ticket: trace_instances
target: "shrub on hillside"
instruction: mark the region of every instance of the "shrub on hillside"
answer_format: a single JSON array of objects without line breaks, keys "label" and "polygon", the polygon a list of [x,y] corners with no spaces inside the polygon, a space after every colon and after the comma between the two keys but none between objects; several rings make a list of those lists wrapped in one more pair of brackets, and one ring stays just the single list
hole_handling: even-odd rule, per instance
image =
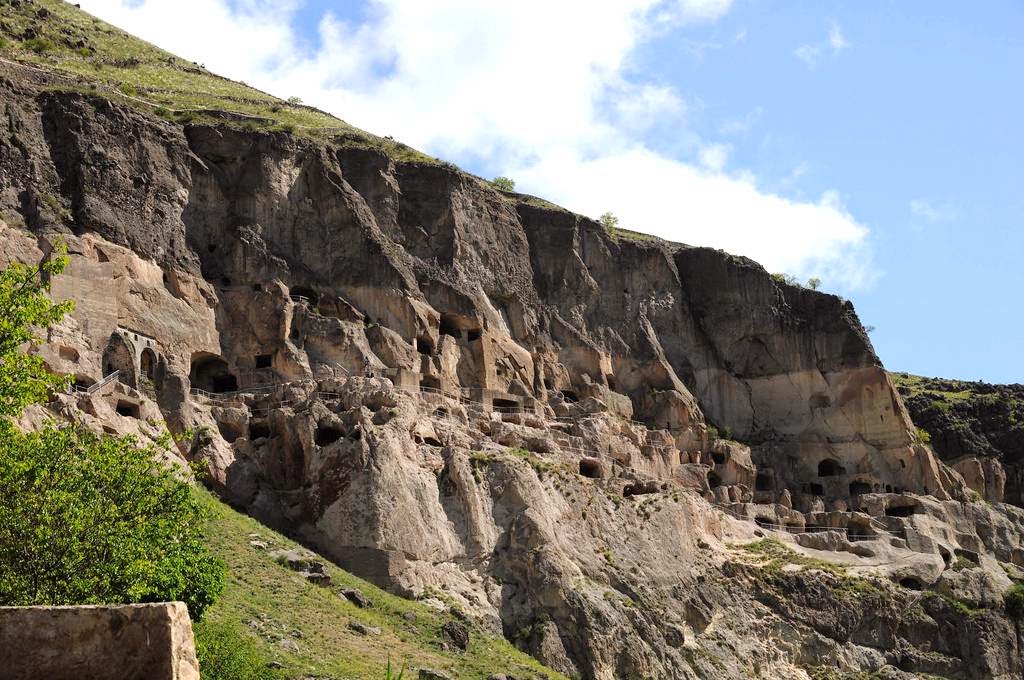
[{"label": "shrub on hillside", "polygon": [[239,625],[226,622],[202,622],[195,627],[196,651],[203,680],[271,680],[276,676],[267,665],[267,661],[253,638]]},{"label": "shrub on hillside", "polygon": [[169,435],[154,444],[144,445],[131,438],[98,434],[75,425],[48,424],[37,432],[22,432],[13,421],[30,404],[44,401],[50,391],[62,388],[67,379],[50,375],[40,358],[25,352],[25,347],[39,343],[39,329],[54,325],[71,307],[66,303],[54,305],[46,295],[50,278],[62,271],[68,260],[59,249],[55,255],[35,268],[15,263],[0,273],[0,605],[119,603],[171,600],[185,600],[193,617],[199,618],[224,587],[224,565],[210,554],[201,541],[202,513],[189,485],[159,459],[170,443]]},{"label": "shrub on hillside", "polygon": [[515,182],[511,178],[503,176],[497,176],[489,183],[496,189],[501,191],[512,192],[515,188]]},{"label": "shrub on hillside", "polygon": [[1008,590],[1004,597],[1004,607],[1006,612],[1010,619],[1018,623],[1024,622],[1024,584],[1018,582]]}]

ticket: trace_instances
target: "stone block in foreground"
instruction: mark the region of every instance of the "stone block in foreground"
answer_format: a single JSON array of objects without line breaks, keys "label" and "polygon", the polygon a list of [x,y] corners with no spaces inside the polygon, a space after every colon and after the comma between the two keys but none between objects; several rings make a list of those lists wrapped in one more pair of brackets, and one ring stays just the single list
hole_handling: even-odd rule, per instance
[{"label": "stone block in foreground", "polygon": [[0,680],[85,680],[199,680],[199,673],[190,618],[183,602],[132,605],[0,607]]}]

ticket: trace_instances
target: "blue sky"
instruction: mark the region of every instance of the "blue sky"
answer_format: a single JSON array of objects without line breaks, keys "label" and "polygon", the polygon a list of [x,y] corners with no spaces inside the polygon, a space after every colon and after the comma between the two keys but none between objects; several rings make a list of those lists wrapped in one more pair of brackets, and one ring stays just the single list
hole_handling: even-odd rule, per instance
[{"label": "blue sky", "polygon": [[889,369],[996,382],[1024,382],[1024,266],[1024,189],[1022,115],[1024,80],[1024,2],[992,0],[983,4],[932,1],[788,2],[761,0],[624,0],[615,3],[539,0],[504,3],[475,0],[377,0],[373,2],[234,0],[90,0],[82,8],[220,72],[283,96],[294,94],[372,132],[391,135],[484,176],[511,175],[523,189],[594,216],[610,209],[630,228],[752,256],[771,270],[822,278],[824,288],[852,299]]}]

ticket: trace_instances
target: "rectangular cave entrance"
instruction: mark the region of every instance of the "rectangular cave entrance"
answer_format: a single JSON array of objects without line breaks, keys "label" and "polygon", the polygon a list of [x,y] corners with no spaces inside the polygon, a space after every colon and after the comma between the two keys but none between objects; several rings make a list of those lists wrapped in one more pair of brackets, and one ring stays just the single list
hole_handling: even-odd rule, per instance
[{"label": "rectangular cave entrance", "polygon": [[137,419],[140,418],[140,409],[139,405],[133,402],[123,400],[119,400],[116,405],[115,411],[122,416],[129,417]]}]

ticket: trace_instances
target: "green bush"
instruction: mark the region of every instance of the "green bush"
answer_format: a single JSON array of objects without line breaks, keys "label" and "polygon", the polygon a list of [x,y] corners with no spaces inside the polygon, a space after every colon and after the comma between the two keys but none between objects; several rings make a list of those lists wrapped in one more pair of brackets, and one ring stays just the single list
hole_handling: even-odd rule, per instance
[{"label": "green bush", "polygon": [[0,605],[78,604],[183,600],[196,620],[224,589],[224,565],[206,550],[200,538],[203,515],[189,485],[158,459],[160,445],[141,445],[131,438],[100,435],[77,427],[47,427],[39,432],[20,432],[7,420],[0,423]]},{"label": "green bush", "polygon": [[609,211],[600,216],[599,221],[600,223],[605,229],[610,231],[615,229],[619,222],[619,218]]},{"label": "green bush", "polygon": [[1024,584],[1017,583],[1008,590],[1004,597],[1004,605],[1007,615],[1014,621],[1019,623],[1024,621]]},{"label": "green bush", "polygon": [[38,432],[21,432],[13,420],[31,403],[44,401],[50,391],[66,385],[66,379],[50,375],[39,357],[25,353],[24,347],[39,342],[39,329],[55,324],[71,306],[66,303],[54,305],[46,294],[50,278],[62,271],[67,261],[62,248],[37,268],[15,263],[0,273],[0,605],[123,603],[171,600],[185,600],[193,617],[198,619],[224,587],[224,565],[210,554],[201,542],[202,512],[189,484],[159,460],[170,444],[170,436],[146,446],[129,437],[112,437],[73,426],[46,425]]},{"label": "green bush", "polygon": [[498,190],[502,191],[511,192],[515,190],[515,182],[511,178],[503,176],[499,176],[490,181],[491,186]]},{"label": "green bush", "polygon": [[54,43],[48,39],[44,38],[32,38],[22,42],[22,47],[38,54],[41,54],[53,51],[56,47]]},{"label": "green bush", "polygon": [[196,651],[203,680],[271,680],[276,676],[267,665],[267,661],[254,640],[240,625],[223,622],[202,622],[195,627]]}]

